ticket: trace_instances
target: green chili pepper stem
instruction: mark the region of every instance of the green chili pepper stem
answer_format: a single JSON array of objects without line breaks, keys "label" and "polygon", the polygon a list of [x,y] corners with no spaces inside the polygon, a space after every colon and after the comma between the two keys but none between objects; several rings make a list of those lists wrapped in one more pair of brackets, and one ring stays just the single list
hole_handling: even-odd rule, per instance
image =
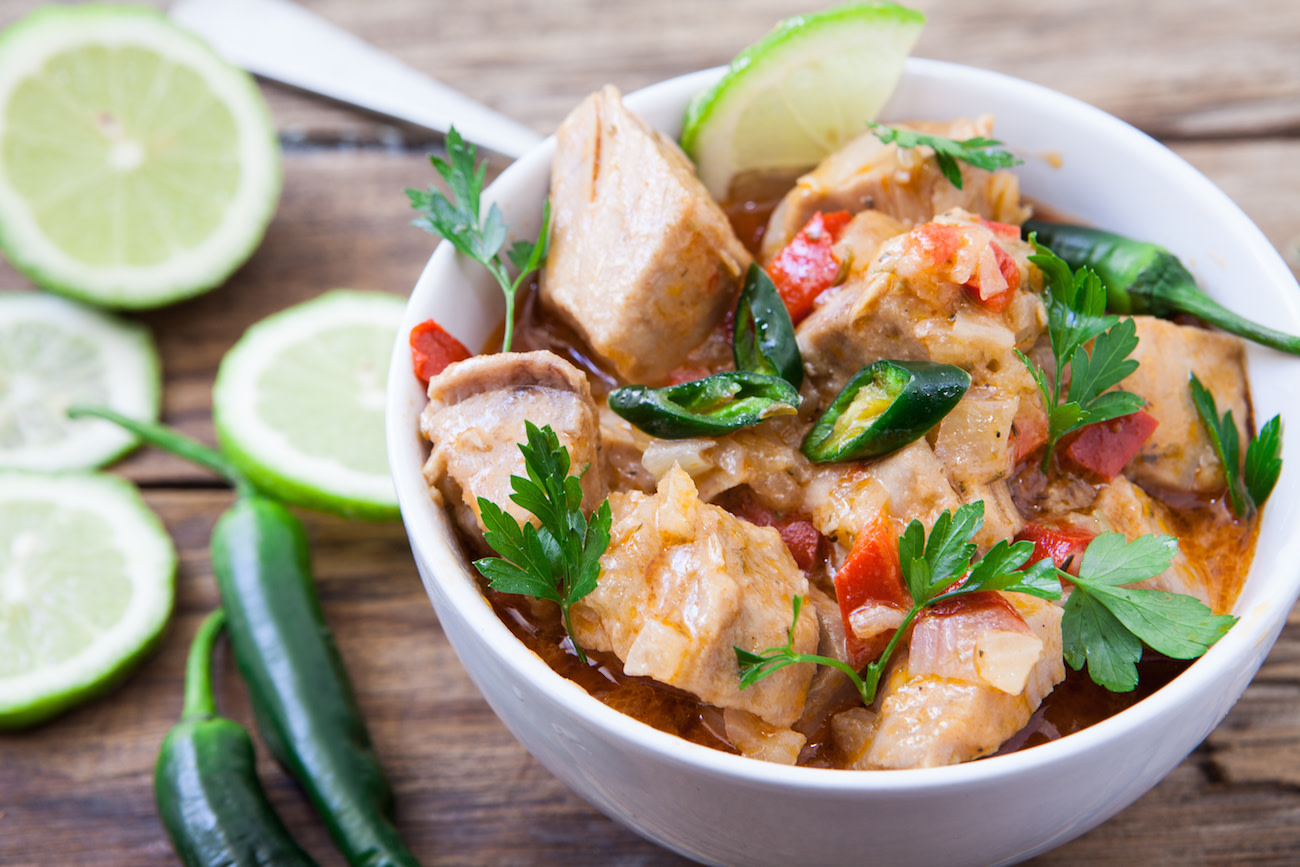
[{"label": "green chili pepper stem", "polygon": [[251,492],[251,484],[225,457],[215,450],[191,438],[160,424],[130,418],[105,407],[78,405],[72,405],[65,410],[70,418],[94,417],[113,423],[134,434],[147,443],[184,459],[200,465],[216,473],[229,482],[242,494]]},{"label": "green chili pepper stem", "polygon": [[225,611],[219,607],[204,620],[191,645],[186,666],[184,702],[181,719],[186,720],[197,717],[216,716],[216,710],[212,687],[210,658],[216,641],[225,624]]},{"label": "green chili pepper stem", "polygon": [[1194,277],[1171,252],[1156,244],[1133,240],[1117,234],[1094,228],[1030,220],[1022,226],[1025,233],[1035,233],[1041,243],[1048,247],[1074,269],[1087,265],[1098,274],[1107,290],[1107,310],[1123,315],[1144,314],[1166,317],[1180,313],[1189,314],[1232,334],[1287,353],[1300,355],[1300,338],[1252,322],[1228,310],[1201,290]]},{"label": "green chili pepper stem", "polygon": [[1161,299],[1176,311],[1190,314],[1225,331],[1254,342],[1289,354],[1300,355],[1300,338],[1254,323],[1227,310],[1193,285],[1166,285]]}]

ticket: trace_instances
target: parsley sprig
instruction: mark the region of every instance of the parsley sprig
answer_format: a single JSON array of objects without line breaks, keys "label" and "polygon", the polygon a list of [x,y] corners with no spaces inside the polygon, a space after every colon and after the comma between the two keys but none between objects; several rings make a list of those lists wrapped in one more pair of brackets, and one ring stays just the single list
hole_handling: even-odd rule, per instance
[{"label": "parsley sprig", "polygon": [[[907,634],[909,627],[924,608],[946,600],[981,591],[1002,590],[1021,592],[1049,599],[1059,598],[1061,588],[1051,559],[1044,559],[1021,571],[1034,549],[1032,541],[998,542],[984,556],[971,563],[977,547],[970,541],[984,523],[984,503],[978,501],[961,506],[954,512],[945,511],[936,519],[927,539],[923,524],[913,519],[899,539],[899,552],[904,582],[913,604],[879,658],[867,666],[865,677],[860,677],[846,662],[793,652],[793,623],[790,632],[790,640],[785,647],[770,648],[757,655],[736,646],[742,689],[780,668],[796,662],[811,662],[832,665],[849,675],[866,706],[874,701],[880,680],[899,641]],[[796,599],[795,620],[799,614],[799,603]]]},{"label": "parsley sprig", "polygon": [[1220,416],[1213,396],[1193,372],[1190,377],[1190,388],[1194,404],[1222,466],[1227,482],[1227,491],[1232,511],[1239,517],[1246,517],[1256,511],[1269,496],[1279,477],[1282,464],[1280,455],[1282,426],[1280,416],[1275,416],[1266,423],[1257,436],[1248,442],[1245,455],[1244,472],[1241,460],[1239,434],[1230,408]]},{"label": "parsley sprig", "polygon": [[[1131,318],[1122,319],[1105,313],[1106,293],[1104,285],[1092,269],[1085,267],[1074,273],[1062,259],[1031,236],[1036,253],[1028,258],[1041,269],[1045,284],[1044,300],[1048,317],[1048,330],[1055,361],[1055,375],[1049,380],[1046,372],[1017,349],[1017,355],[1027,367],[1038,386],[1048,417],[1048,437],[1041,467],[1046,471],[1058,440],[1081,427],[1134,413],[1147,403],[1142,397],[1122,390],[1108,391],[1136,370],[1139,362],[1129,357],[1137,346],[1136,327]],[[1066,368],[1070,371],[1068,391],[1064,385]],[[1089,341],[1094,341],[1090,352],[1085,346]]]},{"label": "parsley sprig", "polygon": [[412,224],[447,240],[458,250],[487,268],[501,287],[506,299],[506,315],[502,351],[507,353],[512,345],[514,302],[518,290],[528,275],[540,268],[546,258],[550,217],[549,198],[544,204],[542,224],[536,241],[516,241],[506,253],[510,263],[517,269],[517,276],[511,281],[500,253],[505,243],[507,230],[500,208],[494,202],[484,218],[481,214],[481,199],[487,166],[485,162],[476,166],[476,147],[464,141],[454,126],[448,132],[445,142],[449,162],[431,155],[431,162],[454,196],[454,203],[432,185],[426,190],[406,189],[412,208],[422,213]]},{"label": "parsley sprig", "polygon": [[[518,444],[525,460],[527,477],[511,476],[511,500],[537,517],[540,526],[519,522],[501,507],[483,497],[477,498],[487,543],[501,557],[479,559],[473,564],[495,590],[555,601],[560,606],[565,629],[572,639],[570,608],[597,587],[601,557],[609,545],[612,516],[607,499],[588,520],[581,508],[583,494],[579,475],[569,475],[570,455],[549,425],[540,428],[526,420],[527,443]],[[574,640],[574,650],[584,664],[587,657]]]},{"label": "parsley sprig", "polygon": [[786,645],[756,653],[735,647],[743,688],[790,664],[808,662],[833,666],[849,676],[867,706],[874,702],[880,681],[897,646],[919,613],[928,606],[977,591],[999,590],[1024,593],[1047,599],[1059,599],[1063,580],[1073,585],[1061,622],[1065,662],[1078,671],[1086,665],[1092,681],[1111,691],[1131,691],[1138,682],[1136,666],[1144,645],[1173,658],[1198,658],[1237,622],[1234,616],[1213,614],[1202,602],[1188,595],[1125,586],[1152,578],[1168,569],[1178,550],[1174,537],[1150,534],[1130,542],[1115,532],[1098,536],[1085,551],[1077,577],[1056,568],[1051,558],[1044,558],[1023,569],[1033,550],[1033,543],[999,541],[982,557],[972,562],[977,547],[971,541],[983,523],[983,503],[978,501],[940,515],[927,538],[921,522],[912,520],[898,542],[904,583],[914,603],[878,659],[867,666],[864,677],[842,660],[794,652],[792,642],[803,599],[795,597],[794,616]]},{"label": "parsley sprig", "polygon": [[1178,551],[1177,540],[1170,536],[1149,534],[1128,542],[1122,534],[1110,533],[1095,537],[1084,553],[1077,577],[1061,574],[1075,585],[1065,607],[1061,627],[1066,662],[1077,671],[1086,664],[1090,678],[1112,692],[1130,692],[1138,682],[1137,664],[1144,644],[1172,658],[1191,659],[1203,655],[1238,619],[1230,615],[1216,615],[1196,598],[1187,595],[1124,586],[1154,577],[1167,569]]},{"label": "parsley sprig", "polygon": [[1002,141],[981,136],[962,140],[956,140],[935,135],[929,135],[868,122],[868,127],[885,144],[896,143],[900,148],[930,147],[934,152],[940,169],[944,176],[959,190],[963,188],[963,181],[958,161],[990,171],[1020,164],[1024,161],[1004,150]]}]

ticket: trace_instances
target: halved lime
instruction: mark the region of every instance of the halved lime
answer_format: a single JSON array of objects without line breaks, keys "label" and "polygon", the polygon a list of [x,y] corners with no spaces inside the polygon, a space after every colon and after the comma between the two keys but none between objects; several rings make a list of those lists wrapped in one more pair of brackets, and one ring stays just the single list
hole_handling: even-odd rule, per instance
[{"label": "halved lime", "polygon": [[405,305],[403,299],[383,293],[335,290],[269,317],[251,327],[222,360],[213,393],[213,413],[218,439],[225,454],[257,487],[290,503],[352,517],[390,519],[398,516],[396,495],[388,467],[384,431],[385,387],[389,358]]},{"label": "halved lime", "polygon": [[158,641],[172,608],[176,554],[168,534],[131,484],[107,474],[46,475],[0,470],[0,727],[13,728],[34,724],[114,686]]},{"label": "halved lime", "polygon": [[279,190],[279,150],[263,98],[250,76],[219,59],[206,45],[146,6],[47,5],[0,34],[0,245],[13,264],[41,286],[93,303],[120,308],[151,308],[176,301],[217,286],[253,252],[275,208]]},{"label": "halved lime", "polygon": [[132,417],[157,421],[160,396],[160,365],[150,332],[142,325],[45,293],[0,291],[0,468],[52,471],[95,468],[111,461],[133,448],[137,439],[114,425],[94,419],[67,419],[65,408],[75,402],[105,406]]},{"label": "halved lime", "polygon": [[924,25],[924,14],[892,3],[851,3],[819,13],[792,17],[781,22],[772,32],[737,56],[722,79],[712,88],[698,95],[688,107],[680,143],[695,162],[699,176],[714,197],[724,200],[736,175],[753,171],[791,174],[809,168],[865,130],[864,123],[873,119],[891,95],[903,71],[904,62]]}]

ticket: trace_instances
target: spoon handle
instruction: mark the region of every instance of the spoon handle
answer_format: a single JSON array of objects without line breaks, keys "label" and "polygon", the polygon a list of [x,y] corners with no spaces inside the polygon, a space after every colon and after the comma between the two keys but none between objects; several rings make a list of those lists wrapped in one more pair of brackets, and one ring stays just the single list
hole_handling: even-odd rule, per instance
[{"label": "spoon handle", "polygon": [[453,122],[465,139],[507,156],[519,157],[543,138],[532,130],[476,102],[382,52],[348,32],[288,0],[178,0],[170,7],[170,15],[177,24],[204,38],[224,59],[257,75],[445,133]]}]

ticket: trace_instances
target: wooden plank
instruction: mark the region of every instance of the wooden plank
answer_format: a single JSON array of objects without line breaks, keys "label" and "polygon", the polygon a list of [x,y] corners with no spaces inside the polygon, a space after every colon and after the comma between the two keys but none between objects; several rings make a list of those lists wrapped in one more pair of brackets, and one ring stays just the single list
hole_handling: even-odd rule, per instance
[{"label": "wooden plank", "polygon": [[[1160,138],[1289,136],[1300,132],[1300,66],[1295,62],[1300,26],[1292,0],[1195,0],[1134,3],[1129,0],[1001,0],[992,4],[957,0],[913,0],[929,17],[915,54],[1000,71],[1051,87],[1103,108]],[[304,0],[303,5],[422,71],[541,132],[549,132],[581,97],[608,82],[628,91],[674,75],[728,62],[738,50],[760,37],[780,18],[833,5],[815,0],[665,0],[634,4],[571,0],[536,3],[489,0],[466,3],[449,0]],[[359,114],[277,85],[266,88],[275,117],[288,142],[351,145],[422,146],[438,138],[420,129]],[[37,6],[36,0],[0,0],[0,26],[5,26]]]}]

